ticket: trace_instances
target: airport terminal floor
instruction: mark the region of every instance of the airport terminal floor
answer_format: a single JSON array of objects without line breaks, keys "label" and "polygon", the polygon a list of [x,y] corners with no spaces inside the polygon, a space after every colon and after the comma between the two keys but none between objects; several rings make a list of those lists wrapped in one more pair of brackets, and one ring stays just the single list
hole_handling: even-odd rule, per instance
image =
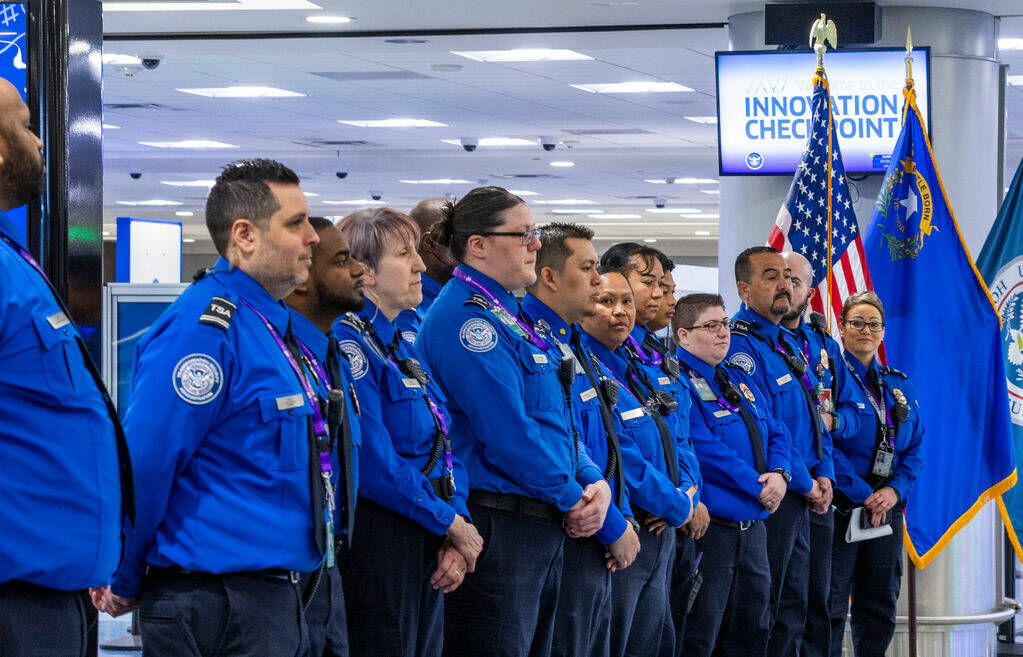
[{"label": "airport terminal floor", "polygon": [[0,479],[0,657],[880,657],[996,657],[1023,654],[1023,491],[1016,486],[1023,436],[1023,8],[1017,0],[577,0],[25,0],[0,3]]}]

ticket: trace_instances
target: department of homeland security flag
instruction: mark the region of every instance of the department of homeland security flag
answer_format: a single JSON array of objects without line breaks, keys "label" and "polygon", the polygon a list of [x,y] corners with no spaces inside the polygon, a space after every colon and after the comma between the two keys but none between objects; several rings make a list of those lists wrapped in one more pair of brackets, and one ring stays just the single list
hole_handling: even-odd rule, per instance
[{"label": "department of homeland security flag", "polygon": [[[1023,162],[1021,162],[977,261],[977,267],[987,284],[1002,320],[1002,345],[1005,362],[1009,407],[1017,463],[1023,461]],[[1023,555],[1017,538],[1023,528],[1023,486],[1015,486],[1003,495],[1002,513],[1012,521],[1006,525],[1018,557],[1023,562]]]},{"label": "department of homeland security flag", "polygon": [[[837,339],[838,318],[845,299],[851,293],[872,289],[856,219],[850,199],[831,108],[831,100],[824,71],[819,69],[813,79],[812,112],[812,126],[802,158],[768,240],[768,244],[781,252],[794,251],[803,254],[815,269],[811,287],[818,288],[811,305],[813,309],[826,315]],[[828,254],[830,250],[832,269],[828,271]]]},{"label": "department of homeland security flag", "polygon": [[930,144],[917,107],[911,81],[907,81],[902,129],[864,238],[864,247],[875,290],[885,306],[885,344],[889,365],[906,372],[915,384],[925,434],[921,446],[923,466],[907,505],[905,547],[916,566],[924,569],[980,508],[1015,484],[1016,476],[999,321],[995,306],[961,236],[935,164]]}]

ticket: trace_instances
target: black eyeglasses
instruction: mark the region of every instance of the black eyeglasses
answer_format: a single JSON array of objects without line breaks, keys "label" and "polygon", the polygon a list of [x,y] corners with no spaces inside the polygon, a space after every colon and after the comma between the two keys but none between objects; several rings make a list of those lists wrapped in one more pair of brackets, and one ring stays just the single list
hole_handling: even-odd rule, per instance
[{"label": "black eyeglasses", "polygon": [[855,330],[862,331],[864,327],[869,327],[870,332],[877,333],[882,331],[885,326],[883,322],[875,321],[867,322],[859,318],[846,320],[846,323]]},{"label": "black eyeglasses", "polygon": [[532,243],[534,239],[539,238],[540,233],[539,229],[534,228],[532,230],[524,232],[501,232],[493,231],[477,233],[482,236],[500,236],[519,237],[522,245],[528,245]]},{"label": "black eyeglasses", "polygon": [[723,328],[727,328],[730,332],[734,323],[730,320],[716,320],[714,321],[707,322],[701,325],[686,327],[689,330],[694,330],[698,329],[705,330],[711,333],[718,333]]}]

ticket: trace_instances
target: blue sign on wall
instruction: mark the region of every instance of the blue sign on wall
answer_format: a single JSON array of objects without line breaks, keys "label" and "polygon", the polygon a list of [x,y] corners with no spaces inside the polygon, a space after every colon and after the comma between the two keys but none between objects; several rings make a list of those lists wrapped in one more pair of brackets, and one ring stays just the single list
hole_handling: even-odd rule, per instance
[{"label": "blue sign on wall", "polygon": [[[27,35],[28,7],[27,3],[0,3],[0,77],[14,85],[21,93],[23,100],[27,101],[27,72],[28,52]],[[7,213],[7,215],[22,232],[24,238],[27,225],[27,216],[26,207],[22,206]]]}]

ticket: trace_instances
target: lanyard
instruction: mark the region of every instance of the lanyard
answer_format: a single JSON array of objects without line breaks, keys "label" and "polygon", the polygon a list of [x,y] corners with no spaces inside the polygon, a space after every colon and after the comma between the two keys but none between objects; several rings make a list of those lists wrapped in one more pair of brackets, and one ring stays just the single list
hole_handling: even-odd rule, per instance
[{"label": "lanyard", "polygon": [[878,421],[883,423],[887,430],[890,442],[894,444],[894,426],[891,420],[890,410],[884,403],[884,393],[885,387],[882,380],[879,377],[878,384],[879,390],[882,396],[878,399],[870,388],[860,376],[852,365],[850,365],[846,355],[846,363],[850,372],[860,387],[865,393],[874,409],[878,417]]},{"label": "lanyard", "polygon": [[647,356],[639,342],[630,334],[625,341],[635,350],[637,358],[642,362],[647,365],[659,366],[662,361],[662,356],[655,351],[649,356]]},{"label": "lanyard", "polygon": [[694,369],[685,363],[681,363],[682,367],[686,370],[695,385],[700,386],[697,382],[701,383],[716,396],[716,402],[720,409],[729,411],[733,413],[740,413],[739,407],[731,404],[721,394],[715,393],[707,380]]},{"label": "lanyard", "polygon": [[535,346],[543,351],[547,350],[547,344],[535,331],[531,326],[509,310],[495,295],[480,282],[473,278],[459,266],[454,269],[453,275],[467,284],[486,298],[492,305],[492,312],[506,325],[512,330]]},{"label": "lanyard", "polygon": [[[807,394],[811,396],[815,403],[817,403],[817,392],[810,380],[808,373],[805,370],[798,378]],[[776,348],[781,354],[785,354],[785,347],[781,341],[781,334],[776,342]],[[803,359],[808,371],[809,367],[808,359],[800,351],[800,355]]]}]

